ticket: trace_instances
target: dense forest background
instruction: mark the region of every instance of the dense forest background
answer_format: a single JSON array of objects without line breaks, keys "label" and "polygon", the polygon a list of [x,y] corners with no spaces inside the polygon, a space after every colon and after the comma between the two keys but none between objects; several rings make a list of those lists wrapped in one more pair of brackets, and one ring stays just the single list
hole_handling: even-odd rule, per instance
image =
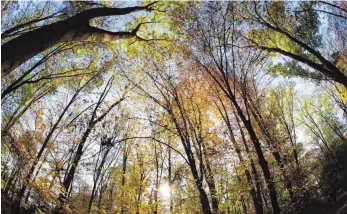
[{"label": "dense forest background", "polygon": [[1,52],[1,193],[2,213],[137,213],[187,213],[222,214],[271,213],[347,213],[347,3],[328,1],[186,2],[36,1],[1,1]]}]

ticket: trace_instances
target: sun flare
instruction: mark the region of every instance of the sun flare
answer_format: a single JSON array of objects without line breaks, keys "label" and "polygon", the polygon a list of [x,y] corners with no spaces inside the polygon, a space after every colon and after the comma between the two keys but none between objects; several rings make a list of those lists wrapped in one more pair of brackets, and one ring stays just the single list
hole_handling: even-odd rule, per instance
[{"label": "sun flare", "polygon": [[170,187],[168,184],[164,184],[160,186],[159,190],[160,194],[164,197],[170,197],[171,188]]}]

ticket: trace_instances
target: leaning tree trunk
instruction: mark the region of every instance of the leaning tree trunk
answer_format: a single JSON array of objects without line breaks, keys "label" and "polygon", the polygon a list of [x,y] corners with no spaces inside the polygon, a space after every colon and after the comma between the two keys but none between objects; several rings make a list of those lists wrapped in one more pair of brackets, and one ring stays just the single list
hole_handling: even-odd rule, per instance
[{"label": "leaning tree trunk", "polygon": [[146,11],[151,11],[150,6],[157,2],[152,2],[146,6],[142,6],[122,8],[96,8],[87,10],[73,16],[65,20],[56,22],[28,32],[21,35],[3,44],[1,48],[3,53],[1,60],[1,73],[3,78],[9,74],[20,65],[43,51],[60,43],[75,41],[97,41],[102,42],[133,37],[137,37],[136,34],[141,24],[140,24],[133,30],[129,32],[112,32],[93,27],[89,25],[89,21],[94,18],[106,16],[121,15],[125,15],[134,12],[143,10]]},{"label": "leaning tree trunk", "polygon": [[280,213],[280,209],[279,204],[277,198],[277,193],[273,179],[269,168],[268,163],[266,160],[263,152],[257,135],[254,129],[250,120],[251,119],[247,119],[238,103],[237,104],[236,98],[232,92],[231,88],[227,85],[228,94],[226,95],[230,98],[231,103],[235,108],[237,113],[245,127],[248,132],[249,135],[254,147],[256,153],[258,157],[258,162],[261,167],[269,192],[270,197],[273,211],[274,214],[278,214]]}]

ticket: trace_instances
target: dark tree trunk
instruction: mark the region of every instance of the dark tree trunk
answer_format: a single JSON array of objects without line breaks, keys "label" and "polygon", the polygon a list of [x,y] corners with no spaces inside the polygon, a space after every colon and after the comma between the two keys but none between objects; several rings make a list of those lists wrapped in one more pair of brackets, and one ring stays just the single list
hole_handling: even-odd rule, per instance
[{"label": "dark tree trunk", "polygon": [[64,178],[63,186],[66,192],[59,195],[59,200],[60,204],[59,211],[60,212],[62,207],[65,202],[67,197],[66,193],[68,192],[73,180],[77,168],[82,155],[84,146],[89,136],[95,125],[103,119],[111,110],[125,99],[124,97],[119,100],[111,105],[110,106],[103,114],[96,118],[97,111],[99,107],[105,98],[109,91],[112,85],[113,77],[111,77],[109,81],[107,83],[104,90],[101,94],[97,103],[93,111],[90,119],[87,125],[87,128],[83,135],[79,144],[71,167],[65,179]]},{"label": "dark tree trunk", "polygon": [[[122,189],[122,198],[126,197],[125,196],[124,188],[126,180],[125,181],[125,176],[127,168],[127,161],[128,157],[127,152],[127,147],[125,143],[123,153],[122,170],[122,183],[121,181]],[[121,213],[125,213],[126,212],[125,208],[123,204],[121,204]]]},{"label": "dark tree trunk", "polygon": [[36,157],[36,158],[29,171],[25,178],[25,182],[19,192],[17,198],[17,203],[14,203],[19,206],[27,187],[27,183],[31,180],[33,174],[39,161],[50,141],[50,140],[61,121],[66,113],[70,107],[74,102],[78,95],[81,91],[95,76],[90,79],[82,86],[77,90],[67,105],[63,110],[58,119],[53,126],[46,137]]},{"label": "dark tree trunk", "polygon": [[[110,150],[110,148],[106,148],[106,151],[102,157],[101,163],[100,164],[96,170],[96,173],[93,185],[93,187],[90,200],[89,203],[88,209],[88,213],[90,213],[91,209],[96,193],[95,194],[96,190],[97,184],[99,180],[101,173],[101,171],[104,165],[108,154]],[[101,146],[100,149],[100,153],[102,149],[102,147]]]},{"label": "dark tree trunk", "polygon": [[209,200],[208,202],[208,197],[205,191],[202,187],[202,184],[196,184],[199,185],[198,190],[200,195],[199,199],[200,197],[200,201],[202,208],[202,213],[205,214],[212,214],[210,207]]},{"label": "dark tree trunk", "polygon": [[[238,117],[235,113],[233,106],[233,111],[236,121],[237,125],[240,131],[243,143],[245,147],[245,149],[249,159],[250,159],[250,163],[255,184],[255,190],[254,188],[250,190],[253,200],[256,211],[257,214],[260,213],[262,214],[264,212],[263,209],[262,199],[261,195],[260,180],[256,167],[248,146],[245,135],[241,126],[240,121]],[[251,177],[250,175],[246,175],[248,180],[252,178]],[[249,174],[249,172],[247,173],[245,169],[245,173]]]},{"label": "dark tree trunk", "polygon": [[[169,147],[168,154],[168,179],[169,187],[172,188],[172,169],[171,154],[171,150]],[[172,189],[170,192],[170,213],[174,212],[173,211],[173,206],[172,193]]]},{"label": "dark tree trunk", "polygon": [[212,214],[209,202],[208,197],[203,187],[202,177],[199,176],[198,171],[196,167],[195,160],[190,157],[190,155],[186,155],[188,156],[189,163],[193,177],[195,181],[196,186],[199,192],[199,196],[202,209],[202,212],[205,214]]},{"label": "dark tree trunk", "polygon": [[[257,180],[258,176],[256,171],[253,171],[254,176],[256,181],[255,181],[257,189],[257,193],[253,183],[252,177],[246,165],[240,149],[237,143],[231,126],[231,122],[226,108],[222,100],[220,99],[219,99],[222,106],[222,108],[221,108],[217,105],[218,110],[227,126],[229,132],[230,138],[231,141],[235,149],[237,155],[241,163],[244,167],[244,171],[250,190],[250,194],[252,198],[255,209],[257,214],[261,214],[263,213],[263,209],[261,197],[257,196],[260,194],[258,186],[258,181]],[[237,124],[241,134],[243,143],[245,147],[245,149],[250,158],[251,162],[252,169],[255,168],[253,159],[251,158],[249,154],[249,150],[244,133],[240,124],[240,123],[239,119],[235,113],[234,108],[231,106],[233,110],[234,115],[236,119]]]},{"label": "dark tree trunk", "polygon": [[206,182],[209,188],[210,193],[211,197],[212,207],[213,213],[218,213],[218,205],[219,203],[217,195],[217,191],[215,183],[215,181],[211,167],[211,164],[209,160],[204,142],[202,142],[203,152],[205,157],[206,163],[206,174],[205,172],[206,178]]},{"label": "dark tree trunk", "polygon": [[56,22],[28,32],[21,35],[3,44],[1,48],[3,53],[1,60],[1,73],[3,78],[9,74],[20,65],[43,51],[60,43],[75,41],[97,41],[101,42],[106,41],[121,39],[132,37],[136,37],[137,28],[130,32],[111,32],[96,28],[89,25],[89,21],[93,18],[105,16],[122,15],[128,14],[134,12],[143,10],[147,11],[154,10],[149,7],[157,2],[153,2],[145,6],[130,7],[124,8],[96,8],[84,11],[76,15],[65,20]]},{"label": "dark tree trunk", "polygon": [[252,125],[250,119],[247,119],[242,110],[237,102],[235,97],[233,93],[232,92],[230,87],[228,87],[228,96],[236,110],[236,111],[242,122],[245,126],[247,130],[256,152],[258,157],[258,162],[262,169],[265,180],[268,188],[271,201],[272,207],[274,214],[278,214],[280,213],[280,209],[277,198],[277,193],[275,188],[275,184],[271,175],[269,168],[268,163],[265,158],[258,138]]},{"label": "dark tree trunk", "polygon": [[[277,192],[275,187],[275,183],[272,176],[269,168],[268,163],[265,158],[257,135],[252,125],[250,118],[247,118],[237,101],[236,97],[231,88],[228,77],[223,69],[224,68],[219,68],[222,74],[223,82],[217,79],[207,66],[200,62],[200,63],[215,82],[225,94],[229,98],[231,105],[235,107],[237,115],[239,116],[249,135],[255,149],[255,151],[258,157],[258,162],[261,167],[268,188],[272,206],[274,214],[280,214],[280,209],[279,204],[277,198]],[[215,59],[213,55],[211,57]],[[216,64],[218,65],[218,61]]]},{"label": "dark tree trunk", "polygon": [[272,152],[271,152],[276,161],[277,164],[280,168],[285,184],[285,186],[289,193],[290,197],[292,203],[295,203],[295,198],[291,181],[290,181],[285,170],[285,166],[283,161],[279,152],[279,148],[275,146],[275,141],[272,136],[269,132],[269,127],[266,125],[261,113],[258,109],[257,107],[252,100],[253,99],[248,99],[250,102],[250,109],[252,114],[257,122],[259,126],[261,131],[265,137],[266,140]]},{"label": "dark tree trunk", "polygon": [[2,48],[3,53],[1,61],[2,61],[1,72],[2,70],[2,78],[8,75],[11,71],[15,69],[23,63],[45,50],[58,44],[64,42],[76,41],[80,40],[82,35],[89,23],[83,22],[81,20],[69,19],[64,21],[60,21],[29,32],[17,37],[2,45],[1,50]]},{"label": "dark tree trunk", "polygon": [[[63,181],[63,186],[67,194],[67,192],[68,192],[73,179],[79,162],[83,152],[84,145],[92,129],[92,127],[89,127],[89,125],[83,136],[78,146],[75,157],[74,158],[73,163],[64,182]],[[60,201],[65,200],[67,195],[60,194],[59,199],[60,197]]]}]

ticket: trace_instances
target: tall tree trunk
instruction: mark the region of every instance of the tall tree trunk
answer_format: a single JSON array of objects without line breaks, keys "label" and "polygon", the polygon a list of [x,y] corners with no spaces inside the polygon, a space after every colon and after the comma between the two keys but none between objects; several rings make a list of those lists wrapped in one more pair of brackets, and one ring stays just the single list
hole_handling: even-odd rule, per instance
[{"label": "tall tree trunk", "polygon": [[157,143],[155,143],[154,148],[155,161],[156,177],[155,181],[156,183],[154,193],[154,210],[153,214],[157,214],[158,212],[158,191],[160,186],[159,175],[159,156],[157,149]]},{"label": "tall tree trunk", "polygon": [[245,126],[247,130],[257,154],[258,158],[258,162],[262,169],[267,186],[269,191],[272,207],[274,214],[278,214],[280,213],[280,209],[277,198],[277,192],[275,188],[275,184],[271,175],[269,168],[268,163],[265,158],[258,138],[250,120],[251,119],[247,119],[239,105],[236,100],[236,99],[231,90],[228,86],[229,97],[238,114],[238,115]]},{"label": "tall tree trunk", "polygon": [[82,137],[77,149],[73,162],[73,163],[70,169],[66,178],[63,183],[63,186],[65,190],[65,194],[62,194],[62,192],[59,196],[59,201],[61,202],[61,206],[63,204],[67,197],[67,194],[66,194],[69,190],[71,184],[75,174],[78,164],[83,153],[83,151],[84,145],[92,129],[92,127],[88,126],[87,130],[85,132]]},{"label": "tall tree trunk", "polygon": [[271,152],[275,159],[277,164],[280,168],[285,184],[285,186],[288,191],[292,203],[295,203],[295,198],[291,181],[290,181],[285,170],[285,166],[283,161],[279,152],[279,148],[275,145],[275,141],[272,136],[269,132],[269,128],[266,124],[263,118],[261,113],[253,101],[250,97],[248,97],[250,102],[250,109],[252,114],[259,126],[261,131],[265,137],[266,140],[272,152]]},{"label": "tall tree trunk", "polygon": [[109,192],[109,200],[108,204],[109,202],[107,209],[107,210],[109,214],[112,210],[113,206],[113,192],[115,187],[114,182],[112,182]]},{"label": "tall tree trunk", "polygon": [[[170,189],[170,196],[169,194],[170,200],[170,213],[174,212],[173,211],[173,207],[172,190],[172,184],[173,186],[172,179],[172,169],[171,154],[171,150],[172,149],[168,148],[168,181]],[[171,142],[170,140],[169,142]]]},{"label": "tall tree trunk", "polygon": [[[220,68],[220,72],[222,73],[223,82],[222,82],[216,78],[211,70],[205,65],[199,62],[202,67],[203,67],[218,86],[225,94],[231,102],[231,105],[235,107],[237,115],[239,116],[249,135],[255,149],[256,153],[258,157],[258,162],[261,167],[269,192],[272,206],[274,214],[280,214],[280,209],[277,197],[277,193],[273,179],[269,168],[268,163],[265,158],[257,135],[252,125],[250,118],[247,119],[243,111],[238,103],[234,93],[231,88],[229,80],[229,76],[225,74],[223,68]],[[215,59],[213,55],[212,54],[212,58]],[[219,66],[218,63],[217,61],[217,66]]]},{"label": "tall tree trunk", "polygon": [[209,200],[208,202],[208,197],[205,191],[202,186],[202,184],[198,183],[200,184],[196,184],[199,185],[198,189],[200,196],[200,201],[202,208],[202,213],[205,214],[212,214],[210,207]]},{"label": "tall tree trunk", "polygon": [[[48,155],[48,153],[46,153],[43,159],[45,160],[43,161],[42,161],[37,170],[33,178],[33,182],[35,182],[36,179],[44,163],[44,162],[46,159]],[[33,188],[29,188],[29,189],[25,198],[25,203],[27,203],[31,193],[31,189]]]},{"label": "tall tree trunk", "polygon": [[209,202],[208,197],[203,187],[202,177],[199,176],[198,171],[195,164],[195,160],[188,156],[189,163],[194,180],[197,188],[199,192],[199,196],[200,202],[202,208],[202,212],[205,214],[212,214]]},{"label": "tall tree trunk", "polygon": [[125,15],[134,12],[143,10],[146,11],[154,10],[149,7],[157,2],[153,2],[146,6],[142,6],[122,8],[95,8],[84,11],[63,21],[59,21],[25,33],[3,44],[1,48],[3,53],[1,60],[1,68],[2,78],[4,78],[20,65],[43,51],[60,43],[75,41],[97,41],[101,42],[113,40],[122,39],[133,37],[137,37],[138,26],[132,32],[111,32],[96,28],[89,25],[90,20],[97,17]]},{"label": "tall tree trunk", "polygon": [[125,176],[127,168],[127,161],[128,157],[127,152],[127,146],[126,141],[125,141],[123,153],[122,170],[122,180],[121,184],[122,188],[122,198],[123,203],[121,205],[121,213],[125,213],[126,211],[125,206],[124,208],[124,204],[125,190],[124,192],[125,185],[126,179],[125,181]]},{"label": "tall tree trunk", "polygon": [[[233,108],[233,112],[236,120],[236,123],[240,131],[242,139],[248,158],[249,158],[253,176],[254,177],[255,187],[256,189],[250,194],[253,195],[255,194],[254,199],[257,202],[255,203],[254,203],[256,211],[256,213],[263,213],[263,207],[262,202],[260,178],[258,174],[257,169],[255,165],[254,161],[249,149],[244,132],[241,126],[240,121],[240,120],[235,112],[234,107],[231,108]],[[248,177],[249,177],[249,175],[245,175]],[[249,174],[249,173],[250,172],[246,173]]]},{"label": "tall tree trunk", "polygon": [[[204,214],[212,214],[209,202],[208,197],[203,187],[203,175],[199,175],[196,163],[193,152],[191,149],[191,145],[189,137],[186,137],[187,133],[187,130],[182,130],[176,118],[171,109],[167,111],[171,117],[172,122],[174,123],[187,156],[187,160],[194,179],[195,184],[199,192],[200,203]],[[175,98],[179,108],[181,108],[181,106],[179,101],[176,96]],[[180,109],[181,111],[181,116],[183,116],[184,123],[185,122],[183,114],[182,109]],[[185,127],[187,127],[186,124]]]},{"label": "tall tree trunk", "polygon": [[219,202],[218,200],[217,191],[215,183],[215,181],[211,167],[211,165],[206,149],[204,142],[200,143],[202,144],[203,152],[205,157],[206,163],[206,171],[205,175],[206,177],[206,182],[209,188],[210,193],[211,197],[212,207],[213,213],[218,213],[218,206]]},{"label": "tall tree trunk", "polygon": [[47,135],[34,161],[27,175],[26,175],[24,183],[17,196],[17,200],[14,204],[14,205],[19,207],[21,202],[22,198],[23,197],[27,187],[27,183],[31,180],[33,174],[40,159],[48,145],[52,136],[66,113],[70,107],[74,102],[81,91],[95,76],[94,76],[90,79],[75,92],[73,96],[60,115]]},{"label": "tall tree trunk", "polygon": [[79,144],[71,167],[64,180],[63,185],[64,190],[65,188],[65,193],[60,193],[59,196],[59,200],[60,204],[58,210],[59,213],[63,207],[63,206],[66,201],[66,192],[68,192],[71,185],[76,172],[77,167],[83,153],[84,146],[89,136],[89,135],[96,124],[100,122],[111,110],[125,99],[124,97],[110,105],[109,108],[98,117],[96,119],[97,113],[97,111],[99,107],[104,100],[110,89],[112,85],[113,77],[111,77],[107,83],[97,102],[93,111],[91,115],[91,117],[87,125],[87,128],[82,137]]},{"label": "tall tree trunk", "polygon": [[[102,157],[101,163],[100,164],[96,170],[96,173],[95,178],[93,184],[93,188],[92,190],[90,199],[88,207],[88,213],[90,213],[91,209],[96,193],[95,194],[96,189],[101,173],[101,171],[103,167],[110,149],[111,148],[107,147],[105,152]],[[99,151],[101,154],[101,151],[103,148],[104,147],[100,147],[100,151]],[[102,146],[102,143],[101,144]]]},{"label": "tall tree trunk", "polygon": [[[238,145],[234,136],[234,133],[231,126],[231,122],[226,108],[221,99],[219,97],[219,100],[222,106],[222,108],[221,108],[217,105],[218,110],[227,126],[229,132],[229,136],[232,143],[235,149],[237,155],[241,163],[244,167],[244,171],[248,184],[250,188],[250,194],[252,198],[255,209],[257,214],[261,214],[263,213],[263,209],[261,197],[259,197],[259,190],[257,182],[260,182],[256,180],[256,184],[258,192],[257,193],[253,183],[252,177],[246,165],[240,149]],[[237,122],[237,124],[241,134],[243,143],[246,151],[249,156],[251,163],[252,169],[255,168],[253,159],[251,158],[249,154],[249,150],[244,133],[240,124],[239,118],[238,117],[235,113],[233,106],[231,106],[235,117]],[[258,177],[256,171],[253,171],[254,177],[256,178]]]}]

